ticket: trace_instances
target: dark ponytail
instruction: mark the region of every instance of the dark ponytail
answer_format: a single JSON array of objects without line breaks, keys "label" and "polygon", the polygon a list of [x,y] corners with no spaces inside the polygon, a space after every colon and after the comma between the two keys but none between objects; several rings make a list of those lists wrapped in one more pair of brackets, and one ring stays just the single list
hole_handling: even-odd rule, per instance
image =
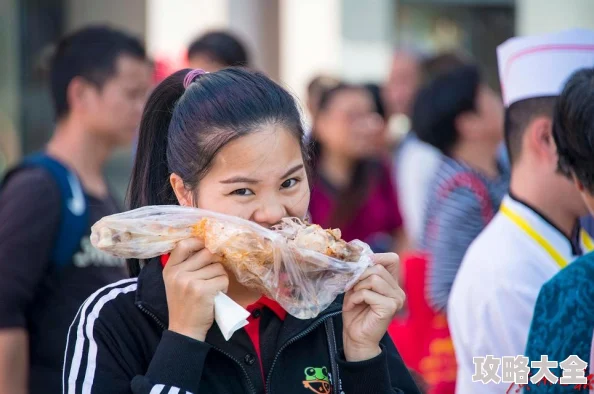
[{"label": "dark ponytail", "polygon": [[[199,75],[184,89],[184,80],[190,69],[178,71],[167,78],[155,88],[146,105],[141,121],[137,153],[128,192],[128,204],[131,209],[149,205],[177,205],[178,201],[170,184],[170,175],[174,173],[180,176],[187,188],[195,191],[199,182],[209,170],[213,159],[220,149],[232,140],[259,130],[264,125],[277,123],[293,134],[300,144],[306,162],[307,158],[303,142],[303,129],[300,112],[294,99],[287,91],[262,74],[242,68],[228,68],[214,73]],[[128,260],[128,266],[131,276],[137,276],[140,271],[140,261]]]},{"label": "dark ponytail", "polygon": [[147,102],[141,121],[137,152],[128,193],[128,204],[131,209],[149,205],[157,205],[178,204],[169,181],[170,174],[167,163],[167,133],[175,105],[184,92],[183,83],[187,70],[181,70],[166,78],[155,90]]},{"label": "dark ponytail", "polygon": [[[149,205],[163,205],[178,204],[170,184],[166,153],[167,147],[168,131],[175,105],[184,92],[183,83],[187,70],[181,70],[167,77],[152,93],[146,104],[141,121],[137,150],[127,195],[129,209],[134,209]],[[131,276],[138,276],[140,269],[139,261],[131,258],[128,262],[128,268]]]}]

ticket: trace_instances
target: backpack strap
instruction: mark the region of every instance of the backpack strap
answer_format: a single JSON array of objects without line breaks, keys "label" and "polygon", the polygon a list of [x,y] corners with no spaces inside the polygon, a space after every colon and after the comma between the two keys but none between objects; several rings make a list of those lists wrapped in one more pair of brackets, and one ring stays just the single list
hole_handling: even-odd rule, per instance
[{"label": "backpack strap", "polygon": [[60,191],[61,199],[61,217],[58,232],[51,256],[51,261],[59,267],[67,266],[71,261],[73,256],[77,251],[80,245],[80,241],[88,229],[89,224],[88,220],[88,204],[78,177],[61,163],[44,153],[39,153],[25,157],[19,166],[9,172],[5,177],[3,183],[7,181],[9,177],[15,174],[19,170],[32,167],[39,167],[44,169],[49,173],[56,183]]}]

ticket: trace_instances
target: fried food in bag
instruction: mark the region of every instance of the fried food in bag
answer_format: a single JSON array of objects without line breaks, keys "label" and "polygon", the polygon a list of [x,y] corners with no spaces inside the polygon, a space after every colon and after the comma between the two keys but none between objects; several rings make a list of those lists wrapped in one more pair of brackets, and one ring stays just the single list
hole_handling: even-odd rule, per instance
[{"label": "fried food in bag", "polygon": [[91,243],[97,248],[118,257],[147,259],[169,253],[179,241],[192,237],[203,239],[206,247],[211,253],[220,255],[227,270],[233,273],[239,282],[248,287],[256,289],[276,301],[290,314],[301,319],[313,318],[326,309],[337,296],[350,288],[371,263],[372,251],[368,245],[357,240],[348,243],[341,239],[340,229],[326,230],[317,225],[310,225],[296,218],[286,218],[269,230],[247,220],[200,209],[176,206],[149,206],[103,218],[92,227]]}]

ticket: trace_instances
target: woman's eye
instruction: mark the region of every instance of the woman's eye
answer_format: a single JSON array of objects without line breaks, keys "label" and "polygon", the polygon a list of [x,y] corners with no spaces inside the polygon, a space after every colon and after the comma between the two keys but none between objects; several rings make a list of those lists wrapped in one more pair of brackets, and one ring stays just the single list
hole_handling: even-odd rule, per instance
[{"label": "woman's eye", "polygon": [[299,180],[295,178],[291,178],[283,182],[281,186],[283,188],[290,188],[296,185],[299,181]]},{"label": "woman's eye", "polygon": [[254,194],[251,190],[246,188],[241,188],[243,189],[238,189],[230,193],[231,195],[246,196],[252,195]]}]

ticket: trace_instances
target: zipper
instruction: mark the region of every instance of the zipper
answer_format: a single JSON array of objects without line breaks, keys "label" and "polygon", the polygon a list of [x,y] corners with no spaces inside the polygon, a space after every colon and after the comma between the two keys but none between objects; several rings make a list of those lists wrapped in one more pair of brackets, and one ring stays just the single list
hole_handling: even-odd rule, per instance
[{"label": "zipper", "polygon": [[[239,360],[238,360],[230,354],[221,349],[211,345],[213,349],[223,354],[235,362],[241,369],[249,385],[249,389],[250,393],[257,394],[257,393],[253,384],[251,381],[247,372]],[[157,316],[142,306],[143,305],[137,304],[138,308],[149,316],[164,330],[166,330],[166,327]]]},{"label": "zipper", "polygon": [[165,324],[161,322],[159,318],[151,312],[145,308],[140,304],[137,304],[137,307],[143,312],[149,316],[164,330],[166,329]]},{"label": "zipper", "polygon": [[324,322],[326,330],[327,339],[330,352],[330,360],[332,375],[333,393],[339,394],[342,390],[340,388],[340,380],[337,362],[336,361],[337,347],[336,342],[334,325],[332,319],[329,319]]},{"label": "zipper", "polygon": [[282,351],[287,347],[293,343],[304,337],[315,330],[318,326],[328,319],[341,314],[341,311],[331,313],[315,321],[308,329],[293,337],[284,344],[279,350],[276,354],[272,364],[267,378],[266,385],[266,394],[272,394],[271,385],[271,378],[274,367]]}]

